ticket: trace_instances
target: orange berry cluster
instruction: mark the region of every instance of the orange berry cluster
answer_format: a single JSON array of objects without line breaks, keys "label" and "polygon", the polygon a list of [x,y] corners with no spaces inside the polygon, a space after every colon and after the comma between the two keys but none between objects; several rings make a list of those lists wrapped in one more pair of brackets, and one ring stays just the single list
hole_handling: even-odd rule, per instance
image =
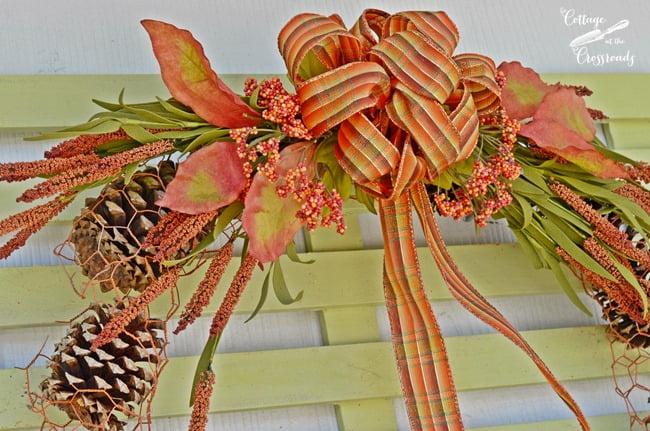
[{"label": "orange berry cluster", "polygon": [[495,80],[499,89],[503,89],[505,86],[506,82],[506,78],[505,74],[501,71],[498,71],[496,75],[495,76]]},{"label": "orange berry cluster", "polygon": [[313,231],[316,227],[321,226],[328,227],[334,224],[338,233],[344,234],[346,230],[342,209],[343,205],[343,200],[336,189],[329,191],[321,181],[314,181],[307,176],[307,169],[303,163],[298,163],[295,168],[288,171],[286,178],[286,184],[277,187],[276,192],[280,197],[285,198],[291,195],[297,202],[301,203],[301,209],[296,213],[296,217],[304,222],[308,231]]},{"label": "orange berry cluster", "polygon": [[254,127],[244,127],[246,128],[231,129],[229,134],[237,146],[237,153],[240,159],[245,160],[243,167],[243,171],[245,176],[250,179],[255,168],[272,182],[278,181],[278,174],[276,170],[279,159],[280,143],[279,139],[274,137],[258,142],[254,145],[249,145],[247,137],[256,135],[259,131]]},{"label": "orange berry cluster", "polygon": [[300,118],[301,107],[297,95],[287,92],[278,77],[275,77],[269,80],[264,80],[259,85],[254,78],[248,78],[245,83],[244,88],[244,94],[250,97],[259,86],[257,105],[267,108],[261,113],[264,119],[273,123],[281,125],[281,129],[287,136],[299,139],[307,140],[312,138],[310,133]]},{"label": "orange berry cluster", "polygon": [[434,195],[434,202],[439,213],[444,216],[448,216],[458,219],[473,214],[476,225],[482,227],[487,225],[487,220],[496,212],[511,203],[513,198],[510,192],[510,182],[518,178],[521,172],[521,167],[514,157],[513,150],[519,128],[519,122],[508,118],[504,111],[500,111],[496,115],[481,118],[481,125],[493,125],[501,128],[500,144],[495,153],[487,157],[486,163],[480,158],[474,162],[472,171],[463,188],[454,190],[452,199],[446,192]]}]

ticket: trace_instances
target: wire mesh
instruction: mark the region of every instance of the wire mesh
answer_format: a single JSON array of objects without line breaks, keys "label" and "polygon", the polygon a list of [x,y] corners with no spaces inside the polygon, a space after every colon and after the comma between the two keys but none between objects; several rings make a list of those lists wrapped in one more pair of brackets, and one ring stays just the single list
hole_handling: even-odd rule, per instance
[{"label": "wire mesh", "polygon": [[[123,177],[118,178],[105,187],[96,199],[88,199],[81,215],[74,219],[70,235],[55,251],[57,255],[68,261],[78,264],[89,279],[82,287],[80,294],[85,297],[90,289],[95,290],[99,288],[103,292],[112,292],[115,297],[123,297],[141,292],[163,273],[165,268],[163,264],[153,259],[157,251],[155,246],[144,244],[147,233],[167,214],[167,210],[156,205],[156,201],[164,195],[166,185],[170,182],[175,173],[175,164],[170,161],[162,161],[155,167],[147,167],[143,170],[135,173],[126,184]],[[198,243],[208,232],[208,228],[185,243],[179,244],[180,248],[172,258],[181,259],[193,250]]]},{"label": "wire mesh", "polygon": [[[630,430],[639,431],[647,431],[650,420],[650,413],[647,408],[650,403],[650,378],[649,374],[643,374],[643,369],[647,370],[647,362],[650,358],[650,353],[644,346],[637,346],[624,342],[616,332],[608,331],[612,355],[612,368],[615,391],[623,400],[630,419]],[[623,341],[623,348],[620,347]]]}]

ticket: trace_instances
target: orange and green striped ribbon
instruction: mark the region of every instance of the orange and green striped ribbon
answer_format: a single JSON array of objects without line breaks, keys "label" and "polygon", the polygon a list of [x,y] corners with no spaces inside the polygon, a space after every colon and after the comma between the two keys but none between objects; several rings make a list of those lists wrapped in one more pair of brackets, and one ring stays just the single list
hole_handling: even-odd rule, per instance
[{"label": "orange and green striped ribbon", "polygon": [[424,290],[413,233],[412,207],[408,193],[404,193],[394,200],[380,199],[379,210],[384,238],[384,280],[385,298],[400,378],[405,394],[405,403],[412,430],[454,431],[463,429],[454,383],[442,335]]},{"label": "orange and green striped ribbon", "polygon": [[392,15],[376,9],[367,9],[350,30],[346,30],[340,17],[305,14],[296,16],[280,31],[278,43],[301,104],[302,119],[315,137],[338,128],[335,153],[342,168],[360,187],[378,199],[385,247],[384,287],[398,369],[411,426],[414,431],[462,430],[463,426],[443,339],[423,286],[413,236],[412,207],[417,209],[433,255],[450,289],[462,305],[507,336],[530,356],[556,391],[578,417],[583,430],[590,429],[576,404],[518,332],[464,278],[447,253],[433,220],[431,205],[426,199],[422,183],[423,178],[434,178],[454,163],[469,157],[479,139],[479,115],[490,112],[500,106],[499,90],[495,81],[496,67],[490,58],[476,54],[453,54],[459,39],[455,25],[444,12],[402,12]]}]

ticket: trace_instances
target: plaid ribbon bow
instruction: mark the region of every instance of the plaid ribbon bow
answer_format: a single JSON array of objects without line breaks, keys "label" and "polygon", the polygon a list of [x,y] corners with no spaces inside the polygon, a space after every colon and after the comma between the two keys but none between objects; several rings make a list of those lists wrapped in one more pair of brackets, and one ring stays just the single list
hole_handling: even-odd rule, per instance
[{"label": "plaid ribbon bow", "polygon": [[495,80],[496,68],[490,58],[476,54],[452,55],[460,37],[455,25],[444,12],[403,12],[392,15],[379,10],[367,9],[348,31],[339,16],[304,14],[294,17],[280,32],[278,44],[301,103],[303,121],[315,137],[338,127],[335,153],[342,168],[364,190],[378,198],[384,242],[384,289],[399,374],[412,430],[462,430],[463,426],[443,338],[423,286],[413,233],[412,208],[416,209],[432,254],[451,292],[464,307],[508,337],[529,355],[556,391],[578,418],[583,430],[590,429],[578,406],[520,334],[460,273],[442,241],[422,179],[434,179],[449,166],[468,157],[479,139],[479,115],[490,112],[500,106],[499,90]]}]

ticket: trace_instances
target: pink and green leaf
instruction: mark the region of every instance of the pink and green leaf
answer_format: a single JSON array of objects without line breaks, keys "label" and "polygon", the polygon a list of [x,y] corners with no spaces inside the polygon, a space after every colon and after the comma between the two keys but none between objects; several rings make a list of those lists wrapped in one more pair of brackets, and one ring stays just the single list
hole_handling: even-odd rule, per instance
[{"label": "pink and green leaf", "polygon": [[243,172],[243,162],[237,154],[235,143],[218,141],[193,153],[183,162],[179,166],[175,177],[169,185],[163,198],[156,202],[157,205],[184,213],[195,214],[217,210],[235,201],[245,186],[247,180]]},{"label": "pink and green leaf", "polygon": [[249,253],[263,263],[275,261],[284,251],[302,225],[302,221],[296,217],[296,213],[301,209],[301,204],[289,196],[281,199],[276,192],[276,187],[282,184],[287,172],[302,161],[308,169],[307,176],[313,176],[315,164],[314,160],[315,146],[309,143],[298,143],[285,148],[280,154],[277,171],[281,179],[276,183],[271,182],[263,175],[255,175],[250,189],[247,194],[245,201],[245,207],[242,217],[242,225],[249,237]]},{"label": "pink and green leaf", "polygon": [[529,123],[522,125],[520,134],[533,140],[535,144],[579,166],[589,172],[601,178],[624,178],[629,176],[620,163],[605,156],[595,148],[579,134],[556,121],[548,120],[535,120]]},{"label": "pink and green leaf", "polygon": [[560,88],[553,92],[547,94],[541,102],[533,116],[535,122],[542,120],[547,120],[556,122],[573,131],[580,135],[585,141],[590,142],[594,139],[596,133],[596,129],[593,121],[587,109],[583,98],[577,95],[573,89],[567,88]]},{"label": "pink and green leaf", "polygon": [[201,45],[192,35],[189,31],[178,28],[170,24],[154,20],[142,20],[142,24],[150,36],[154,53],[160,65],[162,78],[171,94],[175,99],[191,108],[197,114],[210,123],[220,127],[233,128],[259,125],[260,119],[259,114],[249,106],[219,78],[212,69]]},{"label": "pink and green leaf", "polygon": [[506,82],[501,94],[501,102],[510,118],[520,120],[532,117],[546,95],[558,88],[556,85],[551,86],[543,81],[537,72],[530,68],[523,67],[520,62],[502,62],[497,69],[505,74]]}]

